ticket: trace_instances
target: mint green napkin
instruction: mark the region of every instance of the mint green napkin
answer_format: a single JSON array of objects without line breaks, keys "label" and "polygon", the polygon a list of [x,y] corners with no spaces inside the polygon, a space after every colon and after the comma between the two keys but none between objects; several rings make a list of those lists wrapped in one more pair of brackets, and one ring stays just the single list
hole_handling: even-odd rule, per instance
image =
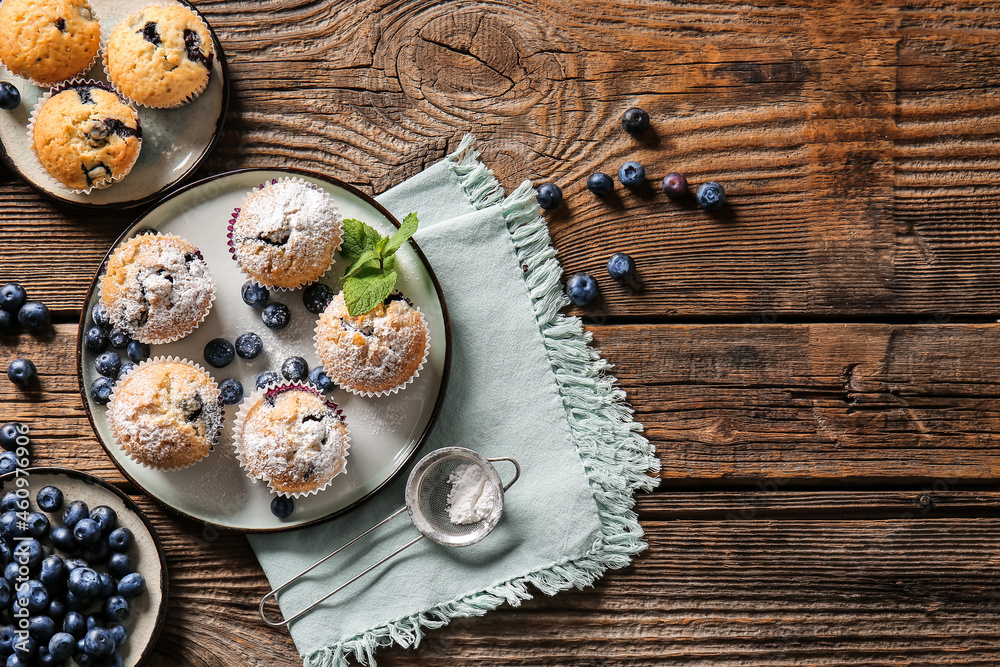
[{"label": "mint green napkin", "polygon": [[[561,271],[527,181],[508,196],[471,147],[472,137],[466,137],[454,154],[377,198],[398,217],[416,209],[421,223],[416,238],[442,284],[453,327],[453,353],[450,383],[440,417],[422,454],[444,446],[464,445],[488,457],[512,456],[522,464],[522,478],[506,493],[504,514],[497,528],[477,545],[452,550],[424,539],[291,625],[291,634],[308,667],[346,666],[349,658],[374,665],[373,651],[390,643],[416,647],[425,629],[443,626],[452,618],[479,615],[506,602],[516,605],[531,596],[529,585],[547,594],[590,584],[608,568],[624,567],[645,546],[633,508],[633,491],[654,488],[659,463],[611,377],[578,320],[557,313],[566,303],[559,280]],[[280,584],[403,505],[405,473],[364,506],[337,520],[291,533],[248,536],[271,585]],[[280,607],[287,618],[419,534],[404,514],[322,566],[280,596]],[[497,467],[506,480],[510,474],[501,462]]]}]

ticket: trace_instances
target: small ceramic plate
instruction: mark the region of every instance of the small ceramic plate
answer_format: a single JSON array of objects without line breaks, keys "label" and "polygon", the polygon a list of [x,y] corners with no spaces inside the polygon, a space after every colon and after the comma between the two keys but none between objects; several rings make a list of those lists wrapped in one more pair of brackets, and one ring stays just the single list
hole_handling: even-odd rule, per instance
[{"label": "small ceramic plate", "polygon": [[[143,661],[154,644],[165,619],[168,591],[167,568],[162,546],[151,524],[131,499],[113,486],[88,474],[67,469],[38,467],[26,469],[17,475],[26,480],[32,511],[38,510],[35,498],[38,491],[49,484],[63,491],[65,503],[80,499],[92,509],[104,504],[116,512],[119,525],[129,528],[135,536],[136,543],[127,554],[132,561],[135,571],[142,574],[147,584],[147,592],[133,599],[131,613],[124,623],[128,631],[128,642],[119,650],[124,667],[132,667]],[[0,478],[0,493],[18,489],[14,473],[9,473]],[[52,521],[62,513],[45,513]]]},{"label": "small ceramic plate", "polygon": [[[61,203],[90,208],[118,207],[127,208],[149,204],[192,174],[208,154],[220,135],[227,110],[229,94],[228,70],[220,42],[213,31],[215,54],[209,85],[203,93],[190,104],[176,109],[152,109],[137,107],[143,133],[143,143],[138,161],[126,177],[106,189],[93,191],[89,194],[75,194],[49,175],[37,158],[27,132],[30,115],[37,101],[48,91],[14,75],[0,63],[0,79],[13,83],[21,93],[21,104],[14,111],[0,111],[0,156],[13,171],[40,193]],[[185,0],[88,0],[99,19],[105,41],[120,20],[148,6],[182,5],[198,11]],[[96,63],[81,77],[106,83],[102,51]]]},{"label": "small ceramic plate", "polygon": [[[265,483],[251,481],[238,464],[231,441],[232,426],[239,406],[226,406],[222,438],[207,458],[181,471],[150,470],[130,460],[118,446],[106,420],[106,408],[91,401],[89,388],[98,375],[94,367],[95,354],[82,347],[83,333],[92,326],[91,309],[99,302],[98,279],[106,266],[107,257],[92,282],[80,328],[79,353],[81,393],[96,434],[120,470],[153,497],[178,512],[216,526],[250,532],[285,530],[330,518],[366,500],[404,469],[426,438],[443,401],[450,361],[450,328],[444,299],[434,273],[416,244],[411,241],[397,251],[398,289],[422,311],[430,327],[430,356],[415,380],[394,395],[367,398],[336,389],[328,394],[344,411],[351,438],[346,474],[338,475],[326,490],[295,500],[294,514],[282,521],[270,512],[271,493]],[[206,320],[190,336],[169,344],[151,346],[151,356],[178,356],[200,364],[218,380],[237,378],[248,396],[254,389],[257,376],[266,371],[277,370],[290,355],[304,357],[311,368],[318,364],[313,338],[318,315],[310,313],[302,303],[303,290],[272,291],[271,298],[289,306],[292,316],[289,326],[276,332],[264,326],[259,311],[243,303],[240,290],[246,279],[228,251],[227,230],[233,211],[252,188],[276,178],[299,177],[328,191],[345,219],[356,217],[387,235],[399,224],[380,204],[351,186],[312,173],[288,170],[243,170],[209,178],[188,186],[166,198],[127,229],[109,252],[141,230],[150,229],[183,237],[198,246],[216,279],[217,297]],[[243,332],[255,332],[264,340],[264,352],[254,360],[235,359],[229,366],[215,370],[204,361],[204,348],[210,340],[221,337],[233,342]],[[339,292],[337,280],[347,266],[338,253],[333,266],[321,280]]]}]

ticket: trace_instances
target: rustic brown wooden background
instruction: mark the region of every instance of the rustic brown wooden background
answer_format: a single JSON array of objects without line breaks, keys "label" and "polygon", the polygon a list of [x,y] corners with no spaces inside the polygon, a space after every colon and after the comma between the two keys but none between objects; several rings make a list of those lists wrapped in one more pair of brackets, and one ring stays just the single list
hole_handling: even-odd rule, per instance
[{"label": "rustic brown wooden background", "polygon": [[[217,30],[231,62],[233,102],[222,141],[199,177],[239,167],[297,166],[323,171],[378,194],[441,158],[468,131],[476,132],[485,159],[510,188],[527,177],[561,183],[568,205],[550,215],[553,237],[566,272],[591,271],[602,283],[603,301],[583,311],[664,462],[661,489],[637,503],[651,548],[631,567],[608,575],[593,589],[540,599],[433,631],[417,651],[385,650],[379,665],[1000,665],[1000,404],[1000,255],[1000,4],[994,1],[837,1],[464,0],[460,1],[200,0],[195,3]],[[73,348],[83,295],[103,253],[134,214],[80,215],[55,207],[6,175],[0,185],[0,281],[17,280],[56,310],[54,336],[0,338],[5,359],[27,354],[39,365],[42,391],[25,394],[0,381],[1,417],[31,423],[38,462],[75,466],[114,481],[134,494],[91,436],[77,392]],[[208,533],[136,495],[161,530],[172,571],[169,620],[157,646],[154,665],[261,666],[301,664],[287,633],[261,627],[254,609],[267,584],[243,536]],[[652,189],[602,202],[584,190],[585,177],[597,169],[612,172],[626,159],[640,159],[654,180],[673,170],[725,183],[733,205],[723,217],[672,203]],[[602,264],[618,249],[634,254],[648,289],[632,294],[607,280]],[[622,132],[617,119],[632,104],[651,111],[656,132],[638,142]]]}]

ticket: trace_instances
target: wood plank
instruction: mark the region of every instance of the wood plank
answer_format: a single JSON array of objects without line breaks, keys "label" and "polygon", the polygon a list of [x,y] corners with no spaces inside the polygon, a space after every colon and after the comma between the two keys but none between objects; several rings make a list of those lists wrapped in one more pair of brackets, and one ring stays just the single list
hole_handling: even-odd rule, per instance
[{"label": "wood plank", "polygon": [[[320,170],[379,193],[443,156],[468,128],[479,134],[485,158],[508,188],[528,177],[562,183],[569,205],[551,215],[553,236],[567,271],[587,270],[602,279],[604,300],[587,312],[614,316],[723,317],[742,321],[756,315],[992,314],[1000,310],[1000,263],[992,250],[1000,240],[994,212],[1000,204],[1000,165],[995,154],[1000,98],[993,89],[1000,7],[967,1],[952,3],[755,2],[618,5],[615,12],[598,12],[586,1],[541,0],[528,12],[519,3],[393,6],[368,1],[352,6],[295,1],[252,5],[236,0],[199,2],[225,44],[231,65],[234,101],[224,138],[198,177],[242,167],[294,166]],[[108,246],[134,214],[90,215],[56,209],[21,184],[0,185],[0,256],[6,280],[19,280],[58,310],[78,309],[88,280]],[[670,202],[650,190],[601,202],[584,190],[585,177],[595,169],[613,170],[629,157],[645,162],[654,180],[673,168],[687,172],[693,182],[720,179],[732,193],[732,216],[719,218]],[[606,279],[602,263],[617,249],[634,253],[648,289],[637,297]],[[621,132],[617,118],[631,104],[645,105],[656,118],[656,137],[637,142]]]}]

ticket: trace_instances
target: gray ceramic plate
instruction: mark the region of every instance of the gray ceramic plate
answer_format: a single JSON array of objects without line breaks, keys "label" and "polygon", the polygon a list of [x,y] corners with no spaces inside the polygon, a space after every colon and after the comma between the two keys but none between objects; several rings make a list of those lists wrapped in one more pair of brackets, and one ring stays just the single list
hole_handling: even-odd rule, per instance
[{"label": "gray ceramic plate", "polygon": [[[271,494],[265,483],[251,481],[237,463],[231,441],[231,428],[239,405],[225,408],[226,421],[221,441],[206,459],[179,471],[153,471],[130,460],[118,446],[106,421],[106,408],[91,401],[88,389],[97,376],[93,361],[96,355],[82,347],[82,335],[92,324],[90,312],[99,299],[97,284],[103,265],[94,280],[84,308],[79,349],[81,392],[96,434],[120,470],[154,498],[178,512],[216,526],[250,532],[284,530],[331,518],[368,499],[405,468],[427,437],[443,401],[450,363],[450,330],[444,298],[431,268],[413,241],[397,251],[398,288],[423,312],[429,324],[431,343],[428,359],[416,379],[395,395],[366,398],[335,389],[330,395],[345,413],[351,438],[346,474],[336,476],[329,487],[312,496],[296,499],[294,514],[282,521],[270,513]],[[302,356],[312,367],[319,363],[312,344],[317,317],[302,306],[302,289],[272,293],[272,299],[287,304],[293,313],[290,325],[279,332],[263,326],[259,311],[244,304],[239,293],[246,279],[228,252],[227,228],[234,209],[253,187],[275,178],[298,176],[330,192],[344,218],[357,218],[387,234],[399,223],[377,202],[350,186],[309,172],[273,170],[246,170],[213,177],[186,187],[166,198],[127,229],[112,249],[141,229],[150,228],[184,237],[199,247],[215,278],[218,294],[208,318],[188,337],[169,344],[152,346],[152,356],[173,355],[199,363],[219,381],[231,377],[239,379],[249,395],[257,376],[266,370],[278,370],[287,356]],[[239,334],[252,331],[262,336],[265,353],[251,361],[238,358],[226,368],[213,369],[204,362],[204,345],[218,336],[234,341]],[[322,280],[338,291],[337,278],[343,274],[345,261],[338,254],[332,268]]]},{"label": "gray ceramic plate", "polygon": [[[82,499],[91,509],[100,505],[110,506],[117,514],[119,525],[129,528],[135,536],[136,543],[128,553],[135,570],[143,575],[147,584],[147,592],[132,600],[132,610],[125,624],[130,637],[120,652],[125,667],[133,667],[146,659],[158,635],[164,621],[167,607],[168,583],[165,557],[159,540],[152,526],[133,501],[123,493],[104,481],[82,472],[57,468],[28,468],[23,476],[28,482],[28,489],[32,507],[36,509],[35,496],[44,486],[51,485],[60,488],[64,494],[65,502]],[[13,472],[0,478],[0,490],[4,492],[17,489]],[[56,514],[48,514],[51,520]]]},{"label": "gray ceramic plate", "polygon": [[[228,105],[228,70],[220,42],[212,32],[216,55],[208,87],[194,102],[178,109],[150,109],[138,107],[143,134],[143,144],[137,163],[126,177],[106,189],[93,191],[89,194],[75,194],[57,181],[44,170],[33,151],[27,131],[30,115],[37,100],[48,91],[10,73],[0,62],[0,80],[10,81],[19,88],[22,98],[21,105],[12,112],[0,111],[0,156],[13,171],[40,193],[61,203],[92,208],[114,207],[125,208],[149,204],[192,174],[213,147],[221,132]],[[105,40],[121,19],[150,5],[180,5],[195,8],[181,0],[88,0],[100,21]],[[103,52],[96,63],[83,77],[105,82]]]}]

